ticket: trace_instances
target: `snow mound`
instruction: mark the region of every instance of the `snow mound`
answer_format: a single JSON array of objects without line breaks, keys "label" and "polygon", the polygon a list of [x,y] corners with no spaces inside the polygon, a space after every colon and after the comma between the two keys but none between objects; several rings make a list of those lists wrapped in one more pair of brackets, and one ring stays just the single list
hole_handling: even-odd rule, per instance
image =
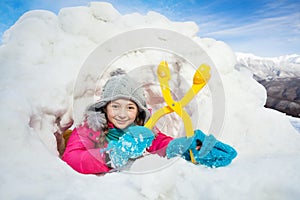
[{"label": "snow mound", "polygon": [[[1,176],[0,199],[85,199],[100,198],[113,199],[117,196],[121,196],[125,199],[242,199],[264,199],[268,198],[287,199],[295,199],[300,193],[297,186],[300,182],[300,176],[297,171],[300,166],[300,135],[291,125],[288,118],[283,114],[263,107],[266,100],[266,90],[252,78],[252,73],[244,69],[235,70],[236,58],[229,46],[222,42],[196,36],[198,28],[194,22],[172,22],[161,14],[153,12],[143,15],[137,13],[122,15],[108,3],[98,3],[94,2],[86,6],[61,9],[58,15],[47,11],[30,11],[23,15],[3,36],[3,43],[0,47],[1,119],[0,162]],[[225,168],[211,169],[195,165],[180,159],[163,169],[144,174],[122,173],[113,173],[100,176],[78,174],[59,158],[53,133],[69,126],[73,119],[73,87],[80,69],[88,55],[101,43],[115,35],[139,28],[161,28],[179,32],[194,40],[206,51],[215,64],[222,80],[225,96],[225,117],[222,131],[214,134],[221,140],[232,145],[238,152],[238,156],[231,165]],[[198,96],[199,109],[193,112],[199,116],[197,127],[207,132],[210,125],[216,123],[211,121],[212,115],[211,97],[207,87]],[[134,62],[147,62],[147,58],[137,59],[143,52],[133,52]],[[139,161],[139,168],[147,163],[146,159],[160,160],[153,155]],[[181,79],[192,74],[175,70]],[[177,133],[172,132],[167,134],[177,136]],[[85,95],[91,95],[88,90]]]}]

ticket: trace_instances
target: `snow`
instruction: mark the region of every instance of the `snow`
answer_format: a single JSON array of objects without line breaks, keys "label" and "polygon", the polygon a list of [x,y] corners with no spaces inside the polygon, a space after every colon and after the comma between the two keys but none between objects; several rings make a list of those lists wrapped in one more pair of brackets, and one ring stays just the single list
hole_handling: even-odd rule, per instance
[{"label": "snow", "polygon": [[291,124],[295,127],[293,128],[296,128],[300,134],[300,119],[299,118],[289,117],[290,119]]},{"label": "snow", "polygon": [[[93,2],[86,6],[61,9],[58,15],[47,11],[31,11],[24,14],[3,36],[3,43],[0,49],[1,116],[0,165],[1,172],[0,181],[0,199],[114,199],[119,196],[125,199],[296,199],[300,194],[299,188],[300,178],[298,171],[300,164],[300,135],[292,125],[286,115],[263,107],[266,100],[266,90],[252,78],[252,73],[244,68],[235,69],[236,58],[229,46],[222,42],[209,38],[200,38],[196,36],[198,28],[194,22],[172,22],[159,13],[149,12],[146,16],[137,13],[122,15],[109,4]],[[81,92],[86,95],[73,97],[73,88],[82,65],[93,50],[102,42],[125,31],[148,27],[162,28],[179,32],[194,40],[205,50],[217,68],[222,81],[225,97],[225,115],[220,132],[213,134],[219,139],[233,146],[238,151],[238,156],[229,167],[213,169],[195,165],[178,158],[168,160],[152,154],[136,161],[128,171],[100,176],[78,174],[59,158],[56,149],[56,142],[53,133],[59,130],[58,119],[61,127],[67,127],[72,121],[75,111],[73,107],[74,99],[79,104],[86,103],[85,97],[91,95],[88,89]],[[197,97],[196,107],[188,108],[197,127],[206,132],[216,123],[211,115],[213,109],[210,88],[206,87]],[[140,63],[156,62],[157,52],[144,52],[137,51],[118,60],[115,65],[122,63],[126,67],[130,65],[136,66]],[[183,88],[188,84],[184,80],[189,80],[193,73],[183,67],[179,71],[173,70],[173,74],[178,74],[183,85],[176,85],[177,81],[173,82],[171,87],[178,86],[173,92],[184,94]],[[182,130],[181,125],[168,123],[166,130]],[[168,131],[169,135],[178,136],[177,132]],[[153,86],[152,91],[159,95],[159,90]],[[151,72],[151,68],[145,68],[143,72]],[[181,120],[171,115],[171,120]],[[171,61],[171,69],[176,65]],[[166,54],[167,59],[173,56]]]}]

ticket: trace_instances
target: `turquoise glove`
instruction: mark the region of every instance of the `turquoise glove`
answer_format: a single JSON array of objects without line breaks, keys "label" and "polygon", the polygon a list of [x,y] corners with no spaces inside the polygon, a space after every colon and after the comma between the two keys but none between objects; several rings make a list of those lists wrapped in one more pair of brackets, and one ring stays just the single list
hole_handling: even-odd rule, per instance
[{"label": "turquoise glove", "polygon": [[125,134],[121,137],[120,137],[118,141],[110,141],[107,148],[104,150],[108,153],[110,160],[110,164],[112,168],[118,168],[122,167],[127,164],[129,159],[134,159],[139,157],[142,156],[145,149],[151,145],[154,138],[154,135],[151,130],[142,126],[132,126],[125,130]]},{"label": "turquoise glove", "polygon": [[169,159],[176,156],[183,156],[186,160],[191,161],[189,150],[191,150],[194,156],[196,162],[210,167],[218,167],[225,166],[231,163],[232,160],[236,157],[237,153],[232,147],[219,141],[212,135],[207,136],[200,130],[196,130],[193,137],[188,138],[184,137],[175,139],[170,142],[167,148],[166,154]]}]

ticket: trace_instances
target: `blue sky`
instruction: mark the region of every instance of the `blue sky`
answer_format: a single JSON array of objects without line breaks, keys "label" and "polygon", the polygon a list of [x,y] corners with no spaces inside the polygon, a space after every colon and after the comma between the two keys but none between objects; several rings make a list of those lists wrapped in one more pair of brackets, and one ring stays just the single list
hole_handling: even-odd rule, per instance
[{"label": "blue sky", "polygon": [[[277,56],[289,54],[300,54],[300,0],[242,0],[238,1],[234,0],[188,0],[184,1],[174,0],[165,1],[143,0],[131,0],[127,1],[123,0],[107,0],[122,14],[137,12],[145,14],[149,11],[155,11],[164,15],[173,21],[193,21],[197,23],[200,30],[198,35],[201,37],[209,37],[224,41],[231,46],[234,51],[252,53],[258,56]],[[52,11],[57,14],[62,7],[87,5],[90,0],[1,0],[0,5],[0,34],[2,35],[4,31],[14,24],[19,17],[26,11],[37,9],[43,9]]]}]

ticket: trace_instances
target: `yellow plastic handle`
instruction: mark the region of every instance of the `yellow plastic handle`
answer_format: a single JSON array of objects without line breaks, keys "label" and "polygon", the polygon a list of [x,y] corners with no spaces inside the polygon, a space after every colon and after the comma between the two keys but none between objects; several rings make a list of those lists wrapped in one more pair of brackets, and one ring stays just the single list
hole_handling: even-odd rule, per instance
[{"label": "yellow plastic handle", "polygon": [[210,68],[208,65],[204,64],[202,64],[196,71],[194,75],[193,81],[193,85],[181,100],[180,102],[182,107],[186,106],[195,96],[206,84],[210,78]]},{"label": "yellow plastic handle", "polygon": [[[170,113],[175,112],[182,118],[184,125],[187,138],[188,137],[192,137],[194,134],[193,128],[192,121],[190,117],[187,112],[182,108],[187,105],[195,96],[206,84],[210,78],[210,68],[207,64],[202,64],[196,71],[193,78],[193,84],[183,98],[179,101],[174,101],[171,92],[169,85],[169,80],[171,80],[171,75],[170,70],[166,61],[162,61],[159,65],[157,71],[158,78],[160,85],[163,97],[167,105],[156,111],[152,116],[146,123],[144,126],[152,130],[158,120],[163,116]],[[191,162],[196,163],[192,152],[190,149]]]}]

